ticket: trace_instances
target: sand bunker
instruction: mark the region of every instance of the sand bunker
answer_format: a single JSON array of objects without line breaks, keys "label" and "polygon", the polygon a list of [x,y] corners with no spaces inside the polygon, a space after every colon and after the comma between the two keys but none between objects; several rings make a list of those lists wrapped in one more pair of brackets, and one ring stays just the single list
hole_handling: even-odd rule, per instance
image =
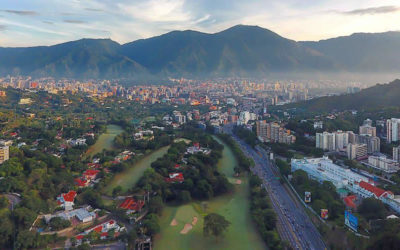
[{"label": "sand bunker", "polygon": [[195,226],[197,224],[198,220],[199,219],[195,216],[194,218],[193,216],[192,225]]},{"label": "sand bunker", "polygon": [[175,218],[171,221],[170,226],[177,226],[178,224],[177,220]]},{"label": "sand bunker", "polygon": [[235,184],[239,185],[243,182],[241,180],[237,179],[235,183]]},{"label": "sand bunker", "polygon": [[191,229],[192,231],[193,226],[192,225],[187,223],[187,225],[186,223],[184,227],[180,232],[180,234],[187,234]]}]

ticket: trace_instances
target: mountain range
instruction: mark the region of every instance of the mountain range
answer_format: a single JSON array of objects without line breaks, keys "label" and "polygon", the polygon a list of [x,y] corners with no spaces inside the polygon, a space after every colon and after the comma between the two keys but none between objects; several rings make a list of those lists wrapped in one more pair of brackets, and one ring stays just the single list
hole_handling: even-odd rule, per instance
[{"label": "mountain range", "polygon": [[109,39],[83,39],[51,46],[46,46],[19,48],[0,48],[0,75],[23,75],[80,78],[137,78],[151,76],[163,77],[200,76],[264,76],[269,73],[301,72],[385,72],[399,72],[400,65],[400,32],[374,33],[370,34],[362,33],[315,42],[297,42],[283,37],[269,30],[256,26],[238,25],[220,32],[211,34],[188,30],[184,31],[174,31],[163,35],[124,44],[120,44]]}]

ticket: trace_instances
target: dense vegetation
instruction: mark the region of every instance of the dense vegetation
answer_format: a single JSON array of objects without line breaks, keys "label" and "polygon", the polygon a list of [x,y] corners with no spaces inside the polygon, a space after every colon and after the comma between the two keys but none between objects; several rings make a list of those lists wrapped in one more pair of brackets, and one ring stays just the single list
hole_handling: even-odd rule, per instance
[{"label": "dense vegetation", "polygon": [[324,112],[330,112],[334,110],[361,110],[366,109],[379,111],[383,108],[394,107],[400,107],[400,99],[397,97],[400,90],[400,80],[396,80],[388,84],[379,84],[373,87],[368,88],[361,91],[359,93],[317,98],[303,102],[289,105],[286,107],[296,108],[302,110]]},{"label": "dense vegetation", "polygon": [[250,203],[251,215],[255,224],[256,224],[257,228],[265,242],[270,249],[282,249],[281,243],[276,227],[277,220],[275,212],[272,207],[269,200],[268,195],[265,189],[261,187],[262,181],[258,177],[254,175],[250,175],[249,183],[251,188],[250,193],[251,200]]},{"label": "dense vegetation", "polygon": [[292,183],[296,190],[302,196],[306,191],[311,192],[312,197],[310,205],[318,215],[322,209],[328,209],[329,213],[329,220],[343,219],[343,212],[345,208],[337,192],[336,193],[336,188],[331,182],[325,181],[322,184],[314,180],[308,178],[307,173],[301,170],[298,170],[293,173]]}]

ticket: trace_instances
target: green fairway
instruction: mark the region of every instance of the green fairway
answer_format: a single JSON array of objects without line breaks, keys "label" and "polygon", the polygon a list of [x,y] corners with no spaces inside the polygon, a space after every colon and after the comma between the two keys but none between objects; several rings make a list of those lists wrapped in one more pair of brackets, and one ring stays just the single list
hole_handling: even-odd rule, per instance
[{"label": "green fairway", "polygon": [[85,157],[91,157],[98,153],[102,152],[104,148],[105,149],[112,149],[113,147],[113,142],[115,137],[123,132],[123,130],[120,126],[112,124],[108,125],[107,124],[107,129],[105,133],[101,134],[97,140],[96,143],[89,147],[85,154]]},{"label": "green fairway", "polygon": [[[249,210],[249,188],[247,178],[240,178],[243,184],[235,185],[235,193],[218,197],[206,202],[193,202],[189,204],[177,207],[167,206],[164,210],[163,215],[160,219],[161,231],[156,237],[154,243],[155,249],[175,249],[179,250],[194,249],[266,249],[265,245],[257,231],[250,217]],[[212,212],[219,213],[232,223],[229,228],[224,238],[217,241],[213,238],[204,238],[202,233],[203,227],[203,217]],[[233,178],[234,168],[237,163],[235,158],[232,152],[226,144],[222,143],[219,139],[215,138],[224,146],[223,156],[218,165],[219,170],[227,176],[233,184],[237,178]],[[199,220],[187,234],[179,234],[185,224],[192,222],[193,217],[197,217]],[[169,225],[174,218],[177,223],[176,227]]]},{"label": "green fairway", "polygon": [[151,168],[151,163],[165,154],[168,150],[170,146],[166,146],[156,150],[145,156],[137,162],[124,171],[115,175],[111,181],[104,190],[107,195],[111,195],[114,188],[118,186],[122,186],[122,194],[128,190],[133,187],[142,176],[146,169]]}]

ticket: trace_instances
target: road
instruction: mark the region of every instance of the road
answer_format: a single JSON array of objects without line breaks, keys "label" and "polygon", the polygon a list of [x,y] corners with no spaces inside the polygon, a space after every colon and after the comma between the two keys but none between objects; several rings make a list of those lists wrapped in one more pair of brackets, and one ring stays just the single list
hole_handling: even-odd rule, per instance
[{"label": "road", "polygon": [[293,249],[313,249],[317,250],[326,248],[321,235],[312,223],[302,206],[297,206],[295,202],[291,197],[288,192],[276,177],[279,175],[277,169],[269,159],[269,153],[259,147],[253,148],[245,143],[233,134],[231,126],[225,126],[224,131],[232,136],[246,155],[254,160],[255,166],[250,170],[260,178],[263,182],[263,186],[268,192],[273,208],[277,215],[278,220],[277,224],[277,228],[282,240],[286,240]]}]

